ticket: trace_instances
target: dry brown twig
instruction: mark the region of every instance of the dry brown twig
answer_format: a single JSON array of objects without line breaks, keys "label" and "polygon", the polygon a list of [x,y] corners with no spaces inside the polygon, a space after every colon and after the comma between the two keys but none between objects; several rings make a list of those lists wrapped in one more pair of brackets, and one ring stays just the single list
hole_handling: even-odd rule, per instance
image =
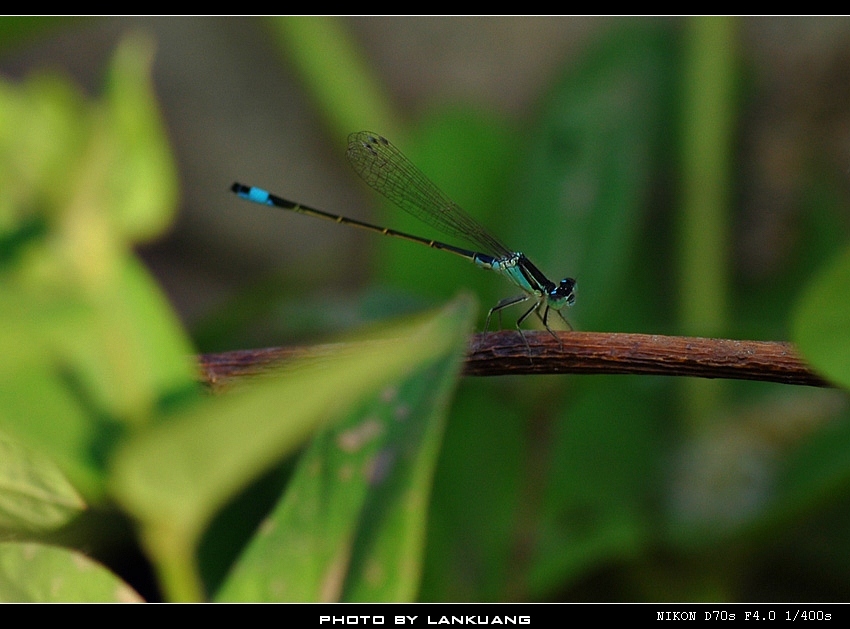
[{"label": "dry brown twig", "polygon": [[[789,343],[621,333],[563,332],[556,338],[546,332],[524,332],[528,347],[516,331],[475,334],[471,339],[464,371],[466,375],[481,376],[536,374],[623,374],[679,376],[754,380],[822,387],[831,386],[827,381],[812,371]],[[242,376],[266,372],[282,361],[303,356],[321,357],[340,349],[338,344],[307,347],[288,347],[245,350],[200,356],[202,379],[212,387]]]}]

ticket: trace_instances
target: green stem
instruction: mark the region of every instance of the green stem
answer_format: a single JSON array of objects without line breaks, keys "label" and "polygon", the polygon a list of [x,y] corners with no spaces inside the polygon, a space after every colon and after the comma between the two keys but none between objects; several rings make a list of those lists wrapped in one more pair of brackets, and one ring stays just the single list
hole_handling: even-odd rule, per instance
[{"label": "green stem", "polygon": [[[731,155],[733,142],[735,105],[733,96],[736,51],[734,18],[718,17],[693,18],[687,23],[683,99],[682,159],[682,213],[680,227],[680,325],[684,335],[715,336],[722,334],[727,320],[730,236],[728,212],[731,182]],[[718,401],[718,384],[701,382],[688,388],[689,417],[704,417]]]},{"label": "green stem", "polygon": [[389,97],[379,78],[375,75],[357,43],[350,35],[340,18],[299,16],[275,18],[270,21],[277,40],[289,62],[293,65],[328,125],[333,137],[346,138],[349,133],[362,129],[371,129],[389,137],[400,137],[400,124]]},{"label": "green stem", "polygon": [[158,582],[166,600],[170,602],[203,602],[205,598],[204,589],[195,558],[195,545],[172,530],[165,530],[161,527],[147,527],[142,537],[158,576]]}]

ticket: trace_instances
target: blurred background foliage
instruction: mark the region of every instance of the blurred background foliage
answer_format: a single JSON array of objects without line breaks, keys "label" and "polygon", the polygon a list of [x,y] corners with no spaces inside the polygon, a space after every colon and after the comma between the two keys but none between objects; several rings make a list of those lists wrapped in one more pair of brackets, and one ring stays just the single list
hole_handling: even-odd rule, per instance
[{"label": "blurred background foliage", "polygon": [[[362,18],[223,18],[1,19],[0,68],[7,92],[42,68],[68,77],[90,94],[100,93],[102,71],[127,33],[143,32],[154,44],[152,84],[176,167],[156,147],[117,168],[135,176],[109,183],[120,242],[133,243],[185,325],[188,341],[171,332],[169,383],[188,379],[176,356],[190,345],[201,352],[321,341],[361,326],[440,305],[465,288],[481,302],[476,326],[509,286],[451,255],[243,203],[227,191],[232,180],[262,186],[288,199],[413,233],[440,237],[366,190],[344,162],[347,133],[367,128],[388,137],[464,208],[555,279],[577,277],[578,303],[567,315],[576,329],[797,341],[812,363],[841,387],[850,387],[850,257],[846,252],[850,213],[850,18],[749,18]],[[421,578],[380,596],[433,601],[803,601],[850,600],[850,432],[845,394],[771,384],[628,377],[461,378],[451,402],[433,473],[428,510],[422,510]],[[229,503],[203,533],[199,554],[203,586],[210,595],[262,597],[225,575],[289,479],[297,456],[287,459]],[[90,516],[53,534],[60,543],[89,549],[150,600],[170,588],[150,582],[124,519]],[[7,128],[0,203],[15,205],[15,188],[43,176],[62,194],[89,176],[15,162],[17,129]],[[0,264],[7,264],[50,226],[1,216]],[[69,474],[88,499],[103,493],[103,464],[96,461]],[[124,402],[141,414],[168,404],[139,388]],[[142,306],[115,292],[110,307],[166,317],[157,306]],[[130,136],[157,141],[157,122],[142,119]],[[369,601],[355,577],[335,595]],[[157,240],[174,203],[176,176],[181,195],[171,230]],[[106,443],[129,428],[94,424]],[[87,364],[86,378],[114,378],[109,362],[102,372]],[[291,501],[281,506],[281,523],[297,520]],[[52,301],[51,326],[77,321],[58,315]],[[16,381],[5,382],[7,404],[15,396]]]}]

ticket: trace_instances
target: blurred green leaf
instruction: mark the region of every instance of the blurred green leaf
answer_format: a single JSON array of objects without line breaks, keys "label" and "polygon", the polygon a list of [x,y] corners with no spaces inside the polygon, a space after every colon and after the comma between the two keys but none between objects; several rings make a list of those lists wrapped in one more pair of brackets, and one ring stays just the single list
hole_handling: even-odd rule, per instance
[{"label": "blurred green leaf", "polygon": [[850,292],[850,248],[847,248],[814,278],[798,300],[792,320],[792,338],[804,356],[816,371],[846,389],[850,389],[850,300],[846,299]]},{"label": "blurred green leaf", "polygon": [[110,195],[109,204],[114,220],[118,221],[124,235],[134,241],[147,240],[161,233],[171,222],[177,203],[177,169],[170,150],[165,124],[160,114],[151,76],[154,48],[150,40],[137,35],[125,39],[116,52],[108,74],[105,109],[106,132],[110,140],[111,155],[107,186]]},{"label": "blurred green leaf", "polygon": [[434,483],[434,496],[429,514],[428,549],[420,601],[429,602],[451,601],[460,602],[502,601],[518,597],[510,588],[517,576],[516,556],[524,551],[523,527],[537,516],[532,507],[538,496],[537,476],[529,470],[539,461],[529,461],[532,443],[530,421],[514,400],[526,391],[517,379],[500,378],[498,383],[483,379],[465,379],[454,402]]},{"label": "blurred green leaf", "polygon": [[842,395],[832,398],[824,397],[824,401],[833,403],[823,409],[824,403],[810,403],[806,418],[818,431],[813,430],[781,463],[777,474],[775,491],[766,514],[766,522],[777,528],[791,518],[818,508],[831,508],[834,498],[847,494],[850,484],[850,427],[845,400]]},{"label": "blurred green leaf", "polygon": [[276,511],[271,514],[221,590],[217,600],[268,601],[412,601],[417,593],[420,579],[428,499],[449,396],[455,384],[461,355],[457,345],[435,365],[423,365],[356,408],[337,425],[318,436],[300,459],[298,469]]},{"label": "blurred green leaf", "polygon": [[440,315],[420,323],[406,325],[381,333],[383,340],[360,346],[342,346],[332,355],[320,360],[310,359],[288,365],[283,376],[262,380],[228,395],[174,414],[168,424],[161,424],[132,438],[115,459],[112,488],[115,497],[146,526],[148,544],[156,558],[166,563],[173,557],[186,561],[193,553],[196,540],[215,511],[240,488],[300,446],[318,427],[334,419],[359,400],[414,370],[464,346],[461,334],[467,331],[471,305],[468,299],[459,300]]},{"label": "blurred green leaf", "polygon": [[3,542],[0,546],[0,598],[3,602],[34,603],[108,602],[144,602],[132,588],[101,565],[78,552],[39,544]]},{"label": "blurred green leaf", "polygon": [[71,86],[58,78],[44,75],[35,75],[19,85],[0,81],[0,233],[10,233],[40,214],[54,227],[57,214],[68,202],[69,191],[78,172],[76,166],[86,147],[90,125],[88,110],[82,96]]},{"label": "blurred green leaf", "polygon": [[623,306],[625,289],[634,283],[641,288],[649,279],[630,263],[642,235],[642,224],[657,163],[655,159],[663,113],[669,105],[667,86],[670,69],[668,32],[654,26],[635,25],[611,30],[575,67],[567,67],[543,103],[539,121],[516,146],[521,155],[518,193],[514,211],[518,217],[515,238],[530,257],[556,281],[566,274],[578,280],[577,314],[568,315],[597,330],[612,327],[621,331],[630,313]]},{"label": "blurred green leaf", "polygon": [[352,39],[340,18],[324,16],[289,16],[268,19],[278,44],[288,60],[295,68],[319,110],[323,113],[334,137],[346,138],[349,133],[360,130],[372,130],[398,137],[401,127],[397,114],[393,109],[389,96],[365,58],[363,52]]},{"label": "blurred green leaf", "polygon": [[7,429],[55,458],[79,489],[93,498],[101,491],[108,453],[127,427],[153,420],[167,398],[196,387],[191,347],[161,292],[128,249],[133,240],[160,232],[173,212],[176,199],[173,166],[150,80],[151,45],[141,38],[130,38],[119,47],[110,76],[109,96],[103,103],[89,102],[75,89],[58,77],[33,77],[19,86],[0,82],[0,226],[2,289],[0,293],[0,348],[7,359],[0,367],[0,420]]},{"label": "blurred green leaf", "polygon": [[128,424],[150,421],[170,395],[196,387],[190,349],[171,310],[144,269],[134,261],[128,260],[118,283],[94,304],[77,295],[58,292],[54,298],[40,291],[0,291],[0,318],[11,323],[0,333],[0,348],[10,360],[0,365],[0,417],[7,429],[53,457],[81,490],[93,497],[99,493],[108,453]]},{"label": "blurred green leaf", "polygon": [[54,529],[66,523],[86,508],[85,503],[58,468],[49,460],[7,436],[0,434],[0,532],[36,532]]},{"label": "blurred green leaf", "polygon": [[660,463],[663,451],[657,419],[660,405],[657,386],[634,379],[619,382],[613,377],[597,377],[575,392],[571,405],[561,412],[552,440],[551,474],[543,494],[543,506],[535,536],[534,555],[530,570],[528,586],[533,600],[544,597],[555,588],[577,578],[583,573],[605,563],[630,559],[639,555],[648,544],[652,533],[651,506],[656,498],[653,493],[661,477]]},{"label": "blurred green leaf", "polygon": [[[453,107],[434,110],[419,124],[406,142],[397,144],[398,148],[453,200],[484,226],[499,235],[495,221],[502,218],[509,178],[509,166],[514,162],[511,152],[514,136],[505,122],[476,108]],[[493,273],[486,273],[475,265],[445,252],[425,249],[397,239],[377,244],[376,276],[382,280],[431,298],[445,299],[461,288],[476,288],[484,303],[494,302],[511,287]],[[382,203],[385,210],[383,223],[399,230],[463,246],[472,244],[444,235],[371,192],[367,192],[371,200]]]}]

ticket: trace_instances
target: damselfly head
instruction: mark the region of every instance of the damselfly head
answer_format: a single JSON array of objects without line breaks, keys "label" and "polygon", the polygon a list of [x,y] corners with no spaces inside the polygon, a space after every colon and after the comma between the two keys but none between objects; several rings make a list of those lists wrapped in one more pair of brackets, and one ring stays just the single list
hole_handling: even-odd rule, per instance
[{"label": "damselfly head", "polygon": [[568,306],[573,306],[575,302],[576,279],[571,278],[565,278],[560,281],[559,285],[552,290],[549,296],[553,304],[558,304],[557,308],[565,304]]}]

